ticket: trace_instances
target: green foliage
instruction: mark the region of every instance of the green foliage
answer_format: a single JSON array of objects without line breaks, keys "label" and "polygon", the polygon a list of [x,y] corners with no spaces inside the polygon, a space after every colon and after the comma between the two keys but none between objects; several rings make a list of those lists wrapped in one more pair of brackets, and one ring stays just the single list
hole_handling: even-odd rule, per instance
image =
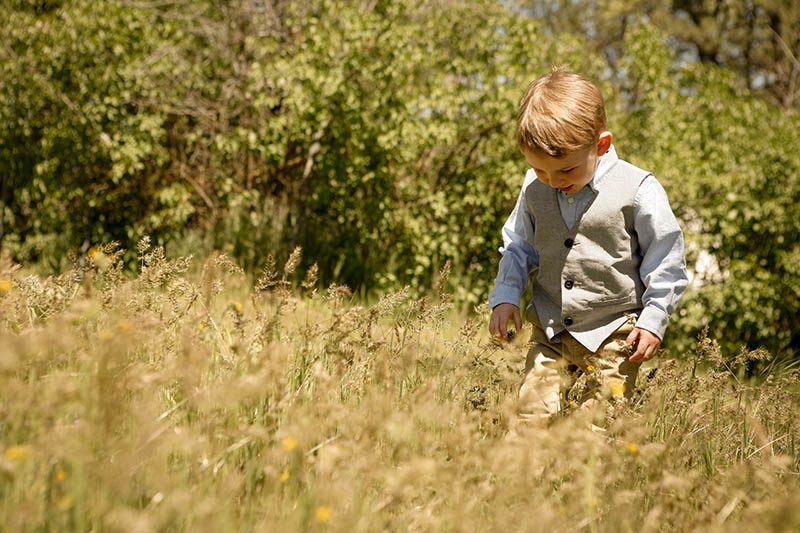
[{"label": "green foliage", "polygon": [[800,256],[800,221],[794,208],[800,200],[800,139],[798,115],[777,109],[736,89],[732,73],[719,68],[696,65],[676,69],[660,34],[644,26],[630,36],[631,41],[626,65],[632,80],[633,113],[619,112],[625,122],[625,135],[620,141],[623,153],[641,165],[654,171],[662,180],[685,227],[691,266],[702,249],[713,254],[715,269],[699,274],[685,301],[679,337],[690,340],[705,324],[731,353],[743,342],[751,347],[762,346],[786,356],[799,347],[800,286],[797,261]]},{"label": "green foliage", "polygon": [[155,49],[162,30],[151,25],[141,11],[103,2],[44,9],[3,11],[0,20],[5,38],[0,57],[3,83],[0,87],[0,166],[3,177],[4,224],[16,254],[23,259],[41,259],[57,263],[66,250],[77,245],[121,239],[127,241],[143,230],[140,223],[144,215],[160,216],[161,188],[159,170],[168,157],[161,142],[165,134],[163,112],[150,113],[136,103],[154,89],[140,73],[142,60]]},{"label": "green foliage", "polygon": [[603,63],[584,54],[580,38],[546,38],[533,21],[514,15],[491,1],[463,5],[378,2],[369,9],[340,2],[288,3],[272,14],[247,5],[221,6],[214,2],[195,3],[193,18],[182,16],[176,8],[74,3],[42,12],[22,6],[2,19],[12,41],[4,56],[5,78],[15,81],[3,86],[3,154],[0,163],[14,182],[6,195],[7,244],[21,260],[60,258],[66,249],[112,240],[130,244],[146,233],[163,242],[182,240],[186,224],[208,234],[203,246],[233,253],[251,270],[260,267],[267,248],[284,257],[297,244],[312,252],[325,281],[336,280],[364,290],[404,283],[424,290],[447,259],[455,265],[462,299],[474,303],[484,296],[492,276],[497,225],[512,203],[522,168],[511,139],[519,88],[554,61],[597,73]]},{"label": "green foliage", "polygon": [[236,258],[250,272],[257,272],[271,255],[283,261],[297,245],[307,250],[298,275],[316,261],[322,282],[345,283],[364,295],[405,284],[420,292],[430,289],[442,264],[450,261],[456,300],[470,306],[485,298],[495,273],[501,226],[519,191],[525,167],[512,138],[517,104],[526,84],[554,64],[564,64],[602,82],[620,155],[657,173],[687,231],[690,265],[710,252],[719,271],[698,275],[678,318],[672,345],[680,350],[705,323],[731,354],[741,342],[785,353],[798,348],[798,219],[792,211],[798,200],[798,118],[735,88],[746,86],[724,69],[680,62],[666,35],[624,11],[626,23],[613,22],[608,34],[624,36],[609,49],[625,49],[621,56],[595,46],[596,39],[574,26],[524,17],[493,1],[375,2],[365,5],[333,1],[261,3],[204,1],[185,4],[96,2],[16,2],[0,13],[4,43],[0,51],[0,240],[16,259],[58,267],[70,252],[117,240],[128,250],[144,234],[182,255],[219,250]]}]

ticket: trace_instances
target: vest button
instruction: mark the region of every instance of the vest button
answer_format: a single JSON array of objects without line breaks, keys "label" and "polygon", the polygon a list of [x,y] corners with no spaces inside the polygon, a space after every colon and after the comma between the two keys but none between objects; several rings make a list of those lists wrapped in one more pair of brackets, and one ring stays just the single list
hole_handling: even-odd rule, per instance
[{"label": "vest button", "polygon": [[569,290],[570,289],[574,286],[574,282],[572,280],[568,280],[564,282],[564,287]]},{"label": "vest button", "polygon": [[573,323],[574,322],[572,317],[568,316],[563,319],[563,324],[566,326],[571,326]]},{"label": "vest button", "polygon": [[574,240],[570,238],[569,238],[564,241],[564,243],[565,247],[570,248],[573,246],[574,242]]}]

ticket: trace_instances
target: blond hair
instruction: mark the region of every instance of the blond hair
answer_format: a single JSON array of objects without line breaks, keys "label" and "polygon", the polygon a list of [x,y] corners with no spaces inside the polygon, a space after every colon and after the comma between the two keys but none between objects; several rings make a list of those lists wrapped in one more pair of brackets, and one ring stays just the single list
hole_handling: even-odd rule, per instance
[{"label": "blond hair", "polygon": [[542,152],[553,157],[561,158],[572,152],[595,144],[599,133],[606,129],[606,117],[603,97],[597,86],[587,79],[562,68],[554,68],[553,71],[533,81],[528,87],[521,101],[517,121],[516,139],[521,148],[527,148],[537,152]]}]

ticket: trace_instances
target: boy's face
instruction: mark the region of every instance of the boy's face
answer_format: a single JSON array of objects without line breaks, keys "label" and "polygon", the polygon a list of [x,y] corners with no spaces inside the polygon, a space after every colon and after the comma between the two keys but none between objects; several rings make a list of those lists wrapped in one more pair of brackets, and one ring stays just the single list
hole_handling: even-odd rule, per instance
[{"label": "boy's face", "polygon": [[612,138],[610,132],[605,131],[600,134],[596,145],[572,152],[561,158],[555,158],[545,153],[531,150],[527,148],[521,148],[526,159],[535,172],[540,181],[567,194],[576,194],[588,184],[594,176],[598,162],[600,156],[607,152],[610,147]]}]

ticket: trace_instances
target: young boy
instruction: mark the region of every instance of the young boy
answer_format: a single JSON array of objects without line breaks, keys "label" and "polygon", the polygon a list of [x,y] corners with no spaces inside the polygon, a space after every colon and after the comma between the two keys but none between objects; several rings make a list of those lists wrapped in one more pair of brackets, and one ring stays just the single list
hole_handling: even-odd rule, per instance
[{"label": "young boy", "polygon": [[639,365],[657,353],[669,319],[687,285],[682,232],[670,208],[664,189],[653,175],[618,158],[613,146],[611,132],[607,130],[603,97],[597,87],[585,78],[558,68],[530,84],[521,102],[517,122],[517,141],[530,167],[516,205],[503,228],[504,249],[489,304],[492,309],[490,333],[506,340],[509,320],[522,329],[519,303],[532,271],[537,270],[525,316],[532,323],[533,331],[519,398],[520,420],[546,419],[563,408],[568,390],[583,372],[596,387],[575,400],[579,403],[602,394],[629,397],[635,384]]}]

